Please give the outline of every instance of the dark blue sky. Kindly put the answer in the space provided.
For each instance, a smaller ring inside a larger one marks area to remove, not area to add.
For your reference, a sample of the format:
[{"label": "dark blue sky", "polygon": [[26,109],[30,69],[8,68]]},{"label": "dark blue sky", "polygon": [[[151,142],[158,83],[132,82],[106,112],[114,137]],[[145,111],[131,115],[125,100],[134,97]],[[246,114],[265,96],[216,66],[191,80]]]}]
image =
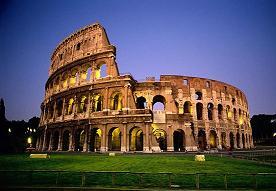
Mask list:
[{"label": "dark blue sky", "polygon": [[16,1],[0,1],[0,95],[5,101],[7,118],[19,120],[29,118],[40,115],[40,105],[44,96],[44,86],[48,76],[48,70],[50,63],[50,57],[57,44],[70,34],[80,28],[98,21],[105,27],[111,42],[117,47],[117,61],[121,73],[130,72],[137,79],[143,79],[147,76],[158,76],[162,74],[175,74],[205,77],[226,82],[236,86],[246,93],[249,103],[251,115],[262,113],[271,114],[276,112],[276,1],[262,0],[234,1],[226,0],[182,1],[133,0],[117,1],[113,0],[75,1],[27,1],[20,0]]}]

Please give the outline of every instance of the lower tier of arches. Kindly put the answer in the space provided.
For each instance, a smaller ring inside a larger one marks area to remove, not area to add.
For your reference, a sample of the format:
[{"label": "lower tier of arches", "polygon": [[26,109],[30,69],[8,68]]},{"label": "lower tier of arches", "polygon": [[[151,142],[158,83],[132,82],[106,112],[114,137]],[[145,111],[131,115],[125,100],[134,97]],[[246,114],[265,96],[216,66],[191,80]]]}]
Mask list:
[{"label": "lower tier of arches", "polygon": [[249,149],[253,147],[252,132],[236,131],[227,131],[222,129],[206,128],[195,128],[189,125],[185,125],[182,127],[165,126],[160,124],[140,123],[142,124],[113,124],[93,126],[94,125],[70,126],[64,126],[52,128],[47,127],[42,129],[36,145],[37,150],[42,151],[79,151],[86,152],[127,151],[159,152],[160,151],[192,151],[216,149],[222,150],[235,149]]}]

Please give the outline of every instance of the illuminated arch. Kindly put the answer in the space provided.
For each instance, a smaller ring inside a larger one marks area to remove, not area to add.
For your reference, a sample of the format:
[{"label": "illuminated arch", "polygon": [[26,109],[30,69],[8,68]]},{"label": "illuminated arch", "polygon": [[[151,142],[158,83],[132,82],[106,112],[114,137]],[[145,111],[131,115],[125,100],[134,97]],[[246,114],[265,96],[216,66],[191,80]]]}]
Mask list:
[{"label": "illuminated arch", "polygon": [[129,150],[132,151],[143,151],[143,132],[141,128],[137,127],[134,127],[130,130],[129,135]]},{"label": "illuminated arch", "polygon": [[111,97],[111,109],[114,110],[121,110],[122,108],[122,94],[119,92],[115,92]]}]

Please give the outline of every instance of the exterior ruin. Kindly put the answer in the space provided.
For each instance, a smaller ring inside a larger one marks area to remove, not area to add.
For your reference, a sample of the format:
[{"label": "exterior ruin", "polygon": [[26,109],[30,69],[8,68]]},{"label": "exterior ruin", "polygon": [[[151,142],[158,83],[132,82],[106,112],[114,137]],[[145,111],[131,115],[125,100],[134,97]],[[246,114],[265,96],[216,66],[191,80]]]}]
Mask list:
[{"label": "exterior ruin", "polygon": [[144,81],[138,82],[129,74],[120,74],[115,60],[116,56],[116,48],[110,44],[105,29],[97,23],[81,29],[71,35],[59,44],[52,54],[49,75],[45,88],[45,98],[41,106],[41,116],[39,136],[36,147],[40,151],[77,151],[90,152],[99,151],[103,152],[110,151],[139,151],[148,152],[171,151],[191,151],[215,149],[240,148],[253,148],[252,131],[250,125],[247,99],[244,93],[234,86],[214,80],[203,78],[172,75],[161,75],[159,81],[149,77]]}]

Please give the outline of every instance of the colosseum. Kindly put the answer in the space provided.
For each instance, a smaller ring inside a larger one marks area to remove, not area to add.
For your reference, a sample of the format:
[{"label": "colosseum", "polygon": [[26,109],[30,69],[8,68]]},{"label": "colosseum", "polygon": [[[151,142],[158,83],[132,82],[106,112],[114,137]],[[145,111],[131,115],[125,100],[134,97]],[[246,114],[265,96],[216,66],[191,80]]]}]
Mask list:
[{"label": "colosseum", "polygon": [[249,120],[248,104],[245,94],[239,89],[231,85],[215,80],[196,77],[173,75],[161,75],[158,80],[151,76],[142,81],[135,80],[131,74],[120,74],[116,60],[116,48],[110,43],[104,28],[98,23],[88,26],[77,31],[61,42],[54,51],[51,58],[51,65],[49,71],[49,77],[45,86],[45,97],[41,105],[41,116],[39,132],[36,148],[40,151],[67,151],[100,152],[116,151],[129,152],[196,151],[234,149],[248,149],[253,147],[252,132]]}]

